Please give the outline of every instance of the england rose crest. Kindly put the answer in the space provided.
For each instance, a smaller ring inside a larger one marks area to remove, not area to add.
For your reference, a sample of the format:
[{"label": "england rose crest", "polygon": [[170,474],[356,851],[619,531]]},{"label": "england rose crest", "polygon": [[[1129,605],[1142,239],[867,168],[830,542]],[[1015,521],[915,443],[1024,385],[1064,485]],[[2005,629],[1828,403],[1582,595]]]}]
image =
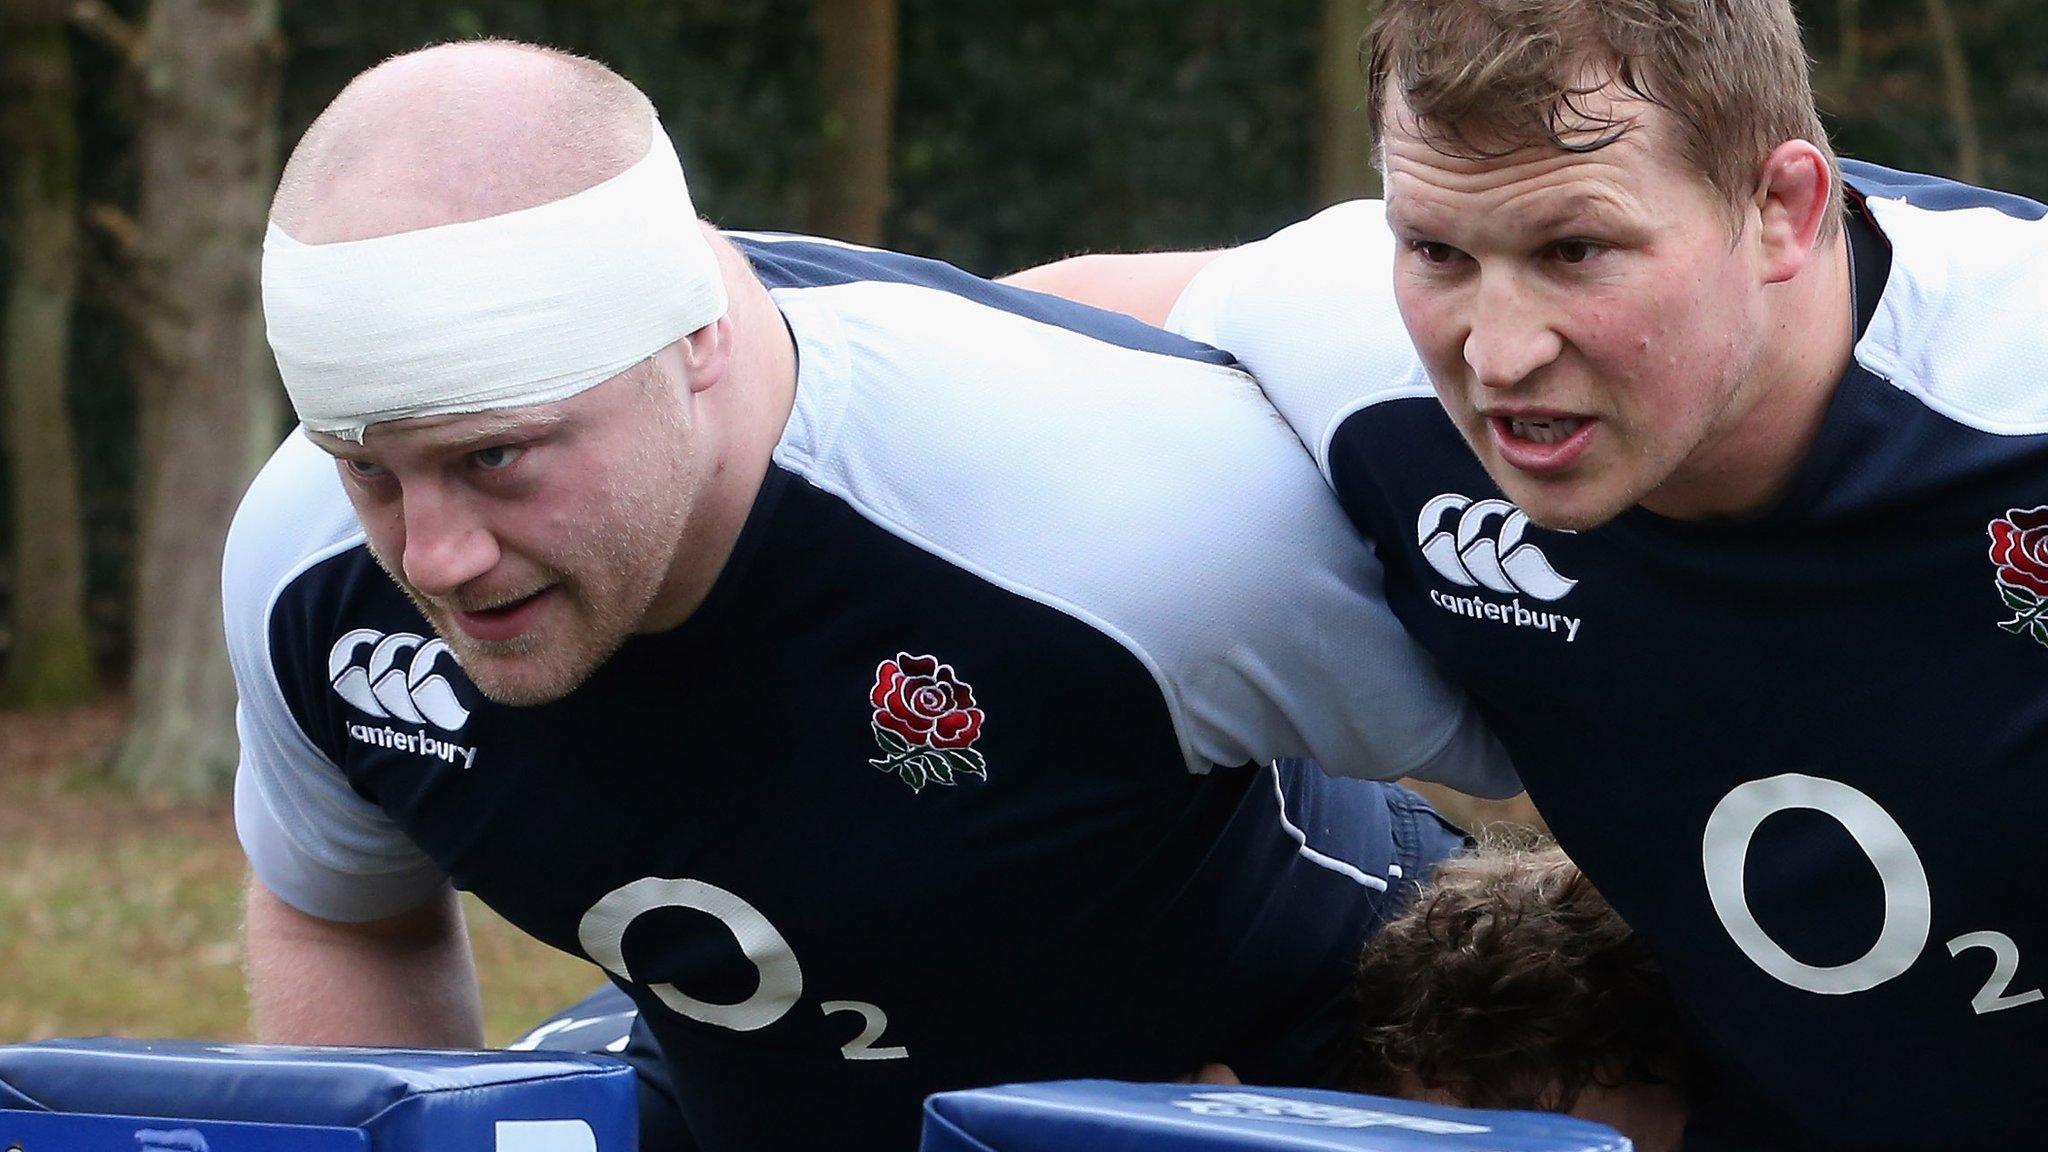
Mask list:
[{"label": "england rose crest", "polygon": [[1991,561],[1996,565],[1996,583],[2001,596],[2016,617],[1997,625],[2006,632],[2029,635],[2046,646],[2048,643],[2048,587],[2048,505],[2025,510],[2014,509],[1989,524]]},{"label": "england rose crest", "polygon": [[987,766],[982,754],[972,747],[980,736],[984,714],[976,705],[972,687],[958,677],[950,665],[940,664],[933,656],[901,653],[879,664],[871,694],[873,736],[885,756],[868,761],[879,770],[895,774],[917,792],[930,783],[952,786],[963,773],[987,781]]}]

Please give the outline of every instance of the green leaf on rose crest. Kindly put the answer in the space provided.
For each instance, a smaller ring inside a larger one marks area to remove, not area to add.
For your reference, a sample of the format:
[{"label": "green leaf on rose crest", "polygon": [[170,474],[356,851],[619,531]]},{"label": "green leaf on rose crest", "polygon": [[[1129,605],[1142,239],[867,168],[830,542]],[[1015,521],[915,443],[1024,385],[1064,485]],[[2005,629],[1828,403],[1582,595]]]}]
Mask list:
[{"label": "green leaf on rose crest", "polygon": [[2039,606],[2039,599],[1999,582],[1998,589],[2006,605],[2016,611],[2025,612]]},{"label": "green leaf on rose crest", "polygon": [[981,754],[971,749],[950,749],[938,749],[939,754],[946,760],[952,770],[976,776],[985,781],[988,777],[985,761]]},{"label": "green leaf on rose crest", "polygon": [[901,754],[910,751],[910,745],[900,735],[878,723],[873,723],[871,727],[877,743],[891,754]]}]

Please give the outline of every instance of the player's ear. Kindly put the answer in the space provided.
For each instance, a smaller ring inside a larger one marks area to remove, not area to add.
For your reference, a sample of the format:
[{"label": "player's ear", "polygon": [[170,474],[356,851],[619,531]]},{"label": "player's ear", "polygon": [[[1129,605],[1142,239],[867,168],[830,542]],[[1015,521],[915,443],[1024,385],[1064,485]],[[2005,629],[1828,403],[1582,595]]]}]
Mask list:
[{"label": "player's ear", "polygon": [[692,393],[705,391],[722,380],[730,366],[733,335],[730,314],[724,315],[684,337],[678,344],[683,360],[687,385]]},{"label": "player's ear", "polygon": [[1763,162],[1751,206],[1759,221],[1758,243],[1764,283],[1780,283],[1794,278],[1814,259],[1832,207],[1835,176],[1826,156],[1818,147],[1801,138],[1780,143]]}]

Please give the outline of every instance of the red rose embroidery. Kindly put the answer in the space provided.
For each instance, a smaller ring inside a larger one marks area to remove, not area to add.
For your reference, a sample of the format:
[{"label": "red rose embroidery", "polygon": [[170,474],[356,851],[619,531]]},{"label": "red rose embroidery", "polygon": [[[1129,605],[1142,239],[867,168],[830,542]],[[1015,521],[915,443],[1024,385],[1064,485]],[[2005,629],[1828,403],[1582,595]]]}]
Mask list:
[{"label": "red rose embroidery", "polygon": [[2028,635],[2048,647],[2048,506],[2029,509],[2014,509],[1988,525],[1991,538],[1990,558],[1995,565],[1998,590],[2007,607],[2016,613],[2015,618],[1999,623],[1998,628],[2012,633]]},{"label": "red rose embroidery", "polygon": [[1998,566],[1997,580],[2008,587],[2026,589],[2038,595],[2048,596],[2048,506],[2033,509],[2009,511],[2006,518],[1993,520],[1989,527],[1992,540],[1990,559]]},{"label": "red rose embroidery", "polygon": [[897,658],[880,664],[871,698],[875,709],[874,722],[897,733],[907,741],[941,748],[970,746],[978,736],[984,715],[975,705],[971,687],[958,679],[950,665],[939,664],[933,657],[899,654]]},{"label": "red rose embroidery", "polygon": [[985,759],[971,747],[980,736],[984,716],[968,683],[958,677],[952,668],[930,656],[901,653],[879,664],[870,697],[873,708],[872,733],[886,756],[869,762],[882,770],[895,773],[918,792],[926,783],[954,784],[960,772],[987,779]]}]

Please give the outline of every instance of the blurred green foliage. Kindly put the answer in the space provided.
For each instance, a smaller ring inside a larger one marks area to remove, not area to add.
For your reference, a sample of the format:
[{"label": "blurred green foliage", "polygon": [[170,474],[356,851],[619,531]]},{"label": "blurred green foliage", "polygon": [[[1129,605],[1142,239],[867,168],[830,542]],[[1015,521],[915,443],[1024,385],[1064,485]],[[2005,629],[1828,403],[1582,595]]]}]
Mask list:
[{"label": "blurred green foliage", "polygon": [[[964,5],[936,0],[904,0],[891,244],[993,274],[1083,248],[1153,247],[1259,236],[1301,214],[1307,193],[1316,4],[1311,0],[1135,0],[1085,5],[1063,0]],[[294,138],[347,78],[386,55],[442,39],[485,34],[546,42],[601,58],[639,84],[655,101],[684,156],[700,209],[723,224],[747,228],[801,228],[809,197],[808,169],[819,139],[813,80],[818,54],[807,0],[591,0],[576,4],[502,0],[496,3],[287,5],[286,139]]]},{"label": "blurred green foliage", "polygon": [[[1025,0],[999,4],[904,0],[891,244],[992,275],[1078,250],[1213,246],[1257,237],[1309,212],[1317,4],[1308,0]],[[721,223],[741,228],[802,229],[818,135],[813,80],[818,53],[807,0],[481,0],[457,4],[402,0],[285,0],[284,140],[293,140],[347,79],[385,56],[437,41],[489,35],[548,42],[606,60],[652,95],[685,157],[700,209]],[[1956,137],[1926,19],[1927,0],[1799,0],[1831,129],[1843,153],[1917,170],[1953,173]],[[101,298],[88,287],[76,327],[74,413],[81,429],[97,643],[110,671],[122,664],[132,471],[132,410],[121,332]],[[1989,184],[2048,199],[2048,0],[1949,0],[1964,47]],[[134,88],[104,47],[78,39],[86,197],[95,204],[133,204]],[[0,607],[7,597],[8,542],[0,539]],[[142,0],[116,0],[115,8],[139,18]],[[1844,45],[1845,18],[1853,12],[1856,35]],[[99,242],[101,276],[115,266]]]}]

